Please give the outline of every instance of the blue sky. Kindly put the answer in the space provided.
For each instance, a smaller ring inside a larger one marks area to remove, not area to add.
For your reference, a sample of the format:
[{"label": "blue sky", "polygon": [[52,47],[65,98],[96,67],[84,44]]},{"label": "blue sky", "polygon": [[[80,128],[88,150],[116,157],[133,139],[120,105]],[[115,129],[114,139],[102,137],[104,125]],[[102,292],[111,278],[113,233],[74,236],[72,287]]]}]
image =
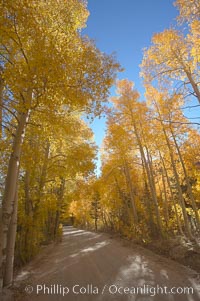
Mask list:
[{"label": "blue sky", "polygon": [[[140,70],[139,65],[141,64],[144,48],[149,46],[154,33],[160,32],[176,23],[175,19],[178,14],[177,8],[173,5],[174,0],[88,0],[88,9],[90,13],[87,24],[87,28],[82,32],[95,40],[97,46],[100,50],[109,54],[115,52],[117,59],[125,70],[125,71],[119,74],[119,79],[126,78],[135,82],[135,88],[143,95],[142,79],[138,77]],[[91,126],[95,134],[95,142],[100,146],[105,133],[105,119],[96,119]],[[100,162],[98,162],[98,168],[97,173],[99,173]],[[112,95],[116,89],[112,88],[111,93]]]}]

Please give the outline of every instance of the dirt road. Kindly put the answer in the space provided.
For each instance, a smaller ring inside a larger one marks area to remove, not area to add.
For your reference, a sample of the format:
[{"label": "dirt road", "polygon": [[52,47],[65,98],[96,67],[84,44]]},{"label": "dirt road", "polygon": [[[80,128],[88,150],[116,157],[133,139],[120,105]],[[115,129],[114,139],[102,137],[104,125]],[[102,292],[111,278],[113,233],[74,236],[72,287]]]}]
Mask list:
[{"label": "dirt road", "polygon": [[70,227],[65,227],[63,239],[62,243],[46,247],[37,258],[28,265],[17,277],[16,282],[20,287],[23,293],[19,295],[16,300],[25,301],[49,301],[54,300],[59,301],[63,300],[74,301],[107,301],[111,300],[130,301],[195,301],[200,300],[200,296],[198,282],[198,275],[193,271],[177,263],[154,254],[150,251],[138,246],[132,248],[124,246],[122,242],[118,240],[110,238],[110,235],[89,232]]}]

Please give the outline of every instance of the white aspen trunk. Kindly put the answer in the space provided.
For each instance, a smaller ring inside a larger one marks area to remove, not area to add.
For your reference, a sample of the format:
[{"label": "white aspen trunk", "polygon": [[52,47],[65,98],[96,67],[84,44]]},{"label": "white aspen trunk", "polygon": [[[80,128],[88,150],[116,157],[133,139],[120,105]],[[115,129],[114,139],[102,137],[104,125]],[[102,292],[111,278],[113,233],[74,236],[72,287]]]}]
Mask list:
[{"label": "white aspen trunk", "polygon": [[127,213],[129,212],[128,202],[127,201],[124,197],[124,196],[120,187],[117,179],[115,175],[114,178],[114,179],[116,186],[119,196],[125,205]]},{"label": "white aspen trunk", "polygon": [[[159,210],[158,202],[157,198],[155,182],[154,178],[153,171],[152,161],[147,147],[145,147],[146,149],[147,154],[148,162],[146,161],[147,167],[149,171],[149,175],[150,185],[152,188],[152,194],[155,205],[155,209],[156,213],[157,223],[161,234],[163,237],[163,234],[161,218]],[[146,156],[145,159],[146,160]]]},{"label": "white aspen trunk", "polygon": [[102,220],[104,227],[104,229],[108,230],[106,229],[110,228],[108,226],[107,217],[106,219],[106,214],[103,210],[102,215]]},{"label": "white aspen trunk", "polygon": [[144,165],[146,171],[151,193],[153,201],[154,201],[156,215],[158,230],[159,228],[159,233],[161,236],[162,237],[163,235],[162,224],[160,216],[160,214],[158,206],[157,195],[156,195],[154,179],[153,178],[152,167],[150,163],[148,164],[143,148],[143,146],[139,135],[138,132],[131,109],[130,108],[130,112],[132,124],[135,134],[140,151],[140,152]]},{"label": "white aspen trunk", "polygon": [[48,162],[49,158],[50,148],[50,144],[49,140],[46,140],[46,144],[44,156],[42,169],[39,185],[38,196],[39,194],[39,203],[41,200],[41,198],[43,194],[43,191],[45,184],[47,173]]},{"label": "white aspen trunk", "polygon": [[164,193],[164,208],[165,216],[166,224],[168,227],[169,217],[168,202],[166,187],[166,185],[164,175],[162,171],[162,181]]},{"label": "white aspen trunk", "polygon": [[167,171],[164,161],[164,160],[160,152],[159,153],[162,163],[164,170],[165,175],[167,180],[168,188],[169,186],[170,193],[172,200],[175,212],[175,214],[177,222],[178,227],[180,234],[184,235],[181,225],[180,218],[179,220],[178,212],[176,206],[176,202],[175,202],[171,186],[169,177]]},{"label": "white aspen trunk", "polygon": [[148,163],[142,146],[139,135],[138,135],[136,127],[134,125],[134,128],[136,136],[140,151],[141,156],[144,163],[144,166],[147,174],[147,178],[148,180],[151,193],[152,198],[154,203],[154,206],[156,214],[157,225],[159,229],[161,236],[163,236],[162,227],[159,210],[158,208],[158,204],[157,197],[155,189],[153,182],[152,173],[150,169],[150,165]]},{"label": "white aspen trunk", "polygon": [[[0,211],[0,264],[2,261],[2,221],[1,223],[2,219],[2,206],[1,204]],[[1,294],[3,286],[3,274],[2,263],[0,266],[0,294]]]},{"label": "white aspen trunk", "polygon": [[177,171],[175,162],[172,148],[171,147],[170,142],[165,129],[164,125],[162,121],[162,117],[159,110],[157,103],[155,101],[155,103],[157,110],[164,135],[167,145],[168,148],[171,161],[171,163],[174,175],[176,182],[176,187],[177,189],[179,202],[182,210],[184,221],[186,232],[189,238],[192,240],[194,239],[192,234],[191,231],[188,219],[187,213],[183,196],[180,184],[179,176]]},{"label": "white aspen trunk", "polygon": [[134,198],[134,192],[133,185],[131,180],[129,168],[127,164],[127,162],[123,163],[125,164],[125,173],[127,184],[130,194],[132,208],[133,212],[133,216],[135,224],[139,223],[138,222],[138,218],[137,211]]},{"label": "white aspen trunk", "polygon": [[195,82],[190,72],[187,71],[185,67],[184,70],[186,73],[189,81],[199,102],[200,104],[200,89],[199,91],[198,86]]},{"label": "white aspen trunk", "polygon": [[195,200],[192,192],[192,188],[188,177],[187,170],[186,170],[184,162],[177,142],[173,132],[171,128],[171,133],[177,150],[181,164],[184,174],[187,186],[187,189],[189,197],[192,203],[192,206],[194,211],[197,224],[197,228],[200,229],[200,221],[198,212],[198,208],[197,208]]},{"label": "white aspen trunk", "polygon": [[153,234],[154,236],[154,232],[155,224],[152,212],[151,204],[149,199],[148,192],[149,188],[148,190],[147,176],[146,171],[143,160],[142,158],[143,175],[144,179],[144,185],[145,195],[144,200],[145,198],[145,204],[147,211],[147,213],[149,217],[149,223],[151,231]]},{"label": "white aspen trunk", "polygon": [[10,224],[13,208],[16,191],[18,178],[18,174],[21,154],[21,149],[23,141],[24,135],[25,130],[29,115],[29,111],[19,114],[18,119],[19,121],[13,142],[12,152],[10,158],[8,168],[6,181],[2,206],[1,235],[1,241],[2,243],[0,253],[0,263],[2,276],[4,277],[6,260],[7,256],[6,251],[8,235],[8,232]]},{"label": "white aspen trunk", "polygon": [[30,184],[30,173],[27,169],[25,172],[24,181],[24,185],[25,201],[25,214],[28,216],[32,213],[30,201],[30,186],[29,188]]},{"label": "white aspen trunk", "polygon": [[[163,184],[163,177],[161,177],[162,179],[162,188],[161,185],[159,182],[159,180],[157,184],[160,195],[161,203],[162,201],[163,214],[165,222],[166,227],[168,230],[168,221],[169,221],[167,212],[168,208],[167,209],[166,211],[166,193],[165,186]],[[164,196],[163,198],[163,194],[164,192]]]},{"label": "white aspen trunk", "polygon": [[3,72],[3,69],[0,65],[0,138],[2,138],[2,131],[3,115],[3,80],[2,76]]},{"label": "white aspen trunk", "polygon": [[[26,216],[29,220],[30,223],[32,223],[33,219],[33,209],[31,204],[30,195],[30,172],[27,170],[26,169],[24,180],[24,186],[25,206],[24,208]],[[25,235],[24,242],[24,247],[29,257],[30,251],[30,239],[32,236],[32,227],[31,227],[27,225],[25,227],[25,232],[24,237]]]},{"label": "white aspen trunk", "polygon": [[[14,137],[12,146],[12,150],[9,161],[7,175],[6,179],[3,199],[2,208],[1,224],[0,231],[1,229],[0,237],[1,241],[0,258],[0,275],[3,279],[5,273],[5,269],[7,257],[6,250],[7,246],[8,234],[14,203],[17,185],[19,168],[21,155],[21,151],[25,133],[26,126],[29,118],[30,109],[29,111],[28,109],[23,112],[18,113],[18,123]],[[32,90],[30,89],[27,93],[27,105],[29,108],[31,103],[32,97]],[[2,279],[1,281],[2,284]]]},{"label": "white aspen trunk", "polygon": [[57,197],[57,207],[55,219],[54,236],[54,240],[56,240],[58,235],[59,226],[61,210],[63,202],[65,189],[65,180],[66,179],[62,178]]},{"label": "white aspen trunk", "polygon": [[185,64],[183,60],[180,56],[175,53],[176,58],[182,66],[185,73],[193,89],[194,93],[194,95],[195,93],[197,98],[199,103],[200,103],[200,91],[198,87],[198,85],[194,80],[191,72]]},{"label": "white aspen trunk", "polygon": [[18,198],[18,188],[17,186],[16,191],[15,198],[13,207],[13,211],[10,224],[9,227],[7,243],[6,254],[7,254],[6,259],[5,272],[3,282],[3,286],[8,286],[12,285],[13,279],[13,275],[14,259],[15,243],[16,239],[17,225],[17,218]]},{"label": "white aspen trunk", "polygon": [[171,156],[172,162],[172,166],[174,174],[176,181],[176,185],[178,193],[178,194],[180,205],[181,206],[184,220],[186,232],[189,238],[192,239],[194,239],[193,238],[190,227],[189,223],[186,209],[182,192],[179,179],[178,172],[177,172],[175,163],[173,158]]}]

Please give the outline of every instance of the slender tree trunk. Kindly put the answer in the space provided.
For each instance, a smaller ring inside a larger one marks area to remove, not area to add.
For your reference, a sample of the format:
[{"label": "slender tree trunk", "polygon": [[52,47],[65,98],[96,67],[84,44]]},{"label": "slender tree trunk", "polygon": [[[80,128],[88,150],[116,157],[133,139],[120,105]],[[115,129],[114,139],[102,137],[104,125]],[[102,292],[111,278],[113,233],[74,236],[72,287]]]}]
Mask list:
[{"label": "slender tree trunk", "polygon": [[192,188],[188,177],[187,170],[186,170],[184,162],[177,142],[173,132],[171,128],[171,133],[177,150],[181,164],[184,174],[187,186],[187,189],[189,197],[192,203],[192,206],[194,211],[197,224],[197,228],[200,229],[200,221],[198,212],[198,208],[197,208],[195,200],[192,192]]},{"label": "slender tree trunk", "polygon": [[7,244],[6,253],[7,254],[6,261],[5,272],[4,276],[3,283],[4,286],[8,286],[12,285],[13,280],[13,276],[14,258],[15,246],[17,227],[17,218],[18,198],[18,185],[17,185],[14,203],[13,207],[13,211],[10,224],[9,227]]},{"label": "slender tree trunk", "polygon": [[158,202],[156,193],[154,180],[153,175],[153,171],[149,156],[148,150],[146,147],[148,159],[146,158],[142,144],[137,130],[136,126],[133,124],[137,141],[139,146],[141,156],[144,163],[144,166],[147,174],[147,178],[148,180],[151,193],[154,204],[154,208],[155,208],[157,224],[159,230],[159,234],[163,237],[163,233],[161,219],[159,210],[158,206]]},{"label": "slender tree trunk", "polygon": [[193,240],[193,238],[190,227],[189,223],[186,209],[184,199],[182,193],[179,177],[176,167],[175,161],[174,159],[173,150],[170,144],[170,142],[165,129],[164,125],[162,121],[162,117],[158,106],[157,103],[155,103],[157,110],[164,135],[169,152],[172,167],[174,175],[176,182],[176,186],[178,194],[178,196],[183,215],[185,225],[185,229],[187,234],[189,238]]},{"label": "slender tree trunk", "polygon": [[164,170],[165,175],[167,180],[168,188],[169,186],[170,193],[172,200],[175,212],[175,214],[177,222],[178,227],[180,234],[184,235],[183,234],[183,231],[181,225],[180,218],[179,220],[178,212],[176,207],[176,203],[174,199],[173,191],[172,190],[170,181],[167,170],[165,164],[164,160],[159,150],[159,153],[162,163]]},{"label": "slender tree trunk", "polygon": [[0,65],[0,138],[2,138],[2,132],[3,116],[3,76],[2,78],[3,73],[3,69]]},{"label": "slender tree trunk", "polygon": [[165,216],[166,225],[168,228],[169,217],[168,202],[166,187],[165,178],[162,170],[162,183],[164,195],[164,198],[163,203],[165,204],[163,204]]},{"label": "slender tree trunk", "polygon": [[2,243],[0,258],[1,272],[3,276],[5,272],[6,256],[7,258],[6,250],[8,235],[11,218],[16,191],[18,179],[18,174],[21,155],[21,150],[24,138],[25,130],[29,115],[29,111],[25,111],[27,112],[20,113],[18,117],[19,122],[16,131],[15,136],[13,142],[12,152],[9,160],[7,176],[6,180],[3,200],[2,207],[2,220],[1,233],[0,235]]},{"label": "slender tree trunk", "polygon": [[183,60],[179,55],[180,54],[178,54],[174,52],[176,58],[179,62],[181,66],[182,66],[185,73],[186,74],[190,84],[191,84],[191,85],[193,89],[194,93],[196,96],[200,104],[200,91],[198,87],[198,85],[194,80],[191,72],[187,66],[185,64]]},{"label": "slender tree trunk", "polygon": [[27,170],[26,170],[24,179],[24,183],[25,201],[25,205],[24,209],[25,209],[26,220],[28,220],[28,225],[26,222],[25,227],[24,247],[23,248],[26,252],[27,258],[30,258],[32,251],[32,244],[30,239],[32,236],[32,232],[33,214],[33,209],[31,204],[30,195],[30,172]]},{"label": "slender tree trunk", "polygon": [[[38,186],[38,190],[37,195],[38,195],[37,200],[35,203],[34,209],[34,213],[38,212],[37,211],[37,209],[40,203],[44,192],[44,188],[46,181],[48,165],[50,149],[50,143],[48,139],[47,138],[45,148],[43,161],[41,173],[39,180]],[[47,226],[49,227],[48,224]]]},{"label": "slender tree trunk", "polygon": [[192,74],[185,69],[184,69],[187,75],[189,81],[193,89],[194,93],[195,93],[197,98],[200,104],[200,89],[199,91],[198,86],[195,82],[192,76]]},{"label": "slender tree trunk", "polygon": [[133,186],[130,174],[130,172],[127,162],[124,163],[124,164],[126,180],[130,195],[132,208],[133,212],[133,216],[135,224],[139,223],[138,222],[138,216],[136,207],[135,202],[135,195]]},{"label": "slender tree trunk", "polygon": [[[121,214],[119,218],[119,223],[120,221],[120,220],[124,222],[122,223],[126,223],[129,224],[130,222],[130,210],[127,198],[120,187],[120,186],[116,177],[115,175],[114,178],[116,186],[119,196],[122,201],[124,206],[122,210]],[[131,218],[132,220],[132,215]]]},{"label": "slender tree trunk", "polygon": [[[29,108],[26,111],[18,113],[18,124],[16,130],[15,135],[13,139],[12,150],[9,161],[7,175],[6,179],[3,199],[2,206],[2,211],[0,233],[1,248],[0,253],[0,278],[3,278],[4,276],[7,257],[6,251],[8,236],[9,228],[12,215],[13,207],[14,202],[16,193],[18,179],[18,175],[21,156],[21,151],[25,133],[26,126],[29,118],[30,112]],[[32,98],[32,90],[30,89],[27,93],[27,107],[30,107],[31,102]]]},{"label": "slender tree trunk", "polygon": [[2,235],[3,237],[2,232],[3,232],[2,223],[2,206],[1,204],[0,211],[0,295],[3,287],[3,274],[2,259],[3,261],[2,255],[3,257],[2,250],[3,247],[2,242]]},{"label": "slender tree trunk", "polygon": [[157,224],[160,234],[163,235],[162,232],[162,226],[161,222],[160,215],[158,207],[158,202],[156,193],[155,188],[153,182],[152,176],[149,165],[145,156],[144,151],[141,144],[140,145],[140,141],[139,140],[139,144],[141,155],[143,159],[144,164],[146,172],[147,172],[147,178],[148,180],[151,193],[152,199],[154,203],[154,208],[155,208]]},{"label": "slender tree trunk", "polygon": [[65,180],[63,179],[61,179],[61,183],[59,188],[58,197],[57,207],[55,220],[54,235],[54,239],[56,239],[58,235],[58,232],[60,220],[60,214],[63,201],[64,196],[65,184]]},{"label": "slender tree trunk", "polygon": [[97,212],[95,215],[95,230],[97,233],[98,227],[98,221]]},{"label": "slender tree trunk", "polygon": [[155,236],[155,224],[152,211],[152,208],[149,195],[150,195],[147,178],[147,176],[143,160],[142,161],[143,172],[144,184],[144,188],[145,194],[144,198],[145,204],[146,207],[149,220],[149,224],[152,235]]},{"label": "slender tree trunk", "polygon": [[102,211],[102,220],[104,227],[104,229],[108,230],[108,222],[107,224],[106,213],[105,215],[104,211]]},{"label": "slender tree trunk", "polygon": [[[139,135],[137,127],[135,123],[134,117],[132,111],[130,110],[131,119],[132,125],[136,138],[139,148],[142,160],[144,164],[145,169],[147,174],[147,178],[148,180],[151,193],[154,204],[156,215],[157,225],[159,230],[159,234],[162,238],[163,236],[163,232],[161,219],[159,210],[157,197],[155,188],[155,184],[154,182],[152,166],[148,159],[146,158],[143,147],[142,142]],[[148,151],[147,153],[147,157],[149,155]]]},{"label": "slender tree trunk", "polygon": [[44,186],[46,181],[47,172],[48,164],[50,149],[50,143],[48,139],[46,142],[44,157],[42,169],[42,171],[39,184],[39,192],[38,190],[39,196],[39,202],[43,193]]},{"label": "slender tree trunk", "polygon": [[123,192],[120,187],[118,181],[116,177],[114,175],[114,178],[117,190],[120,198],[125,205],[127,212],[129,211],[128,203],[126,199],[125,197],[124,199],[124,195]]},{"label": "slender tree trunk", "polygon": [[[163,232],[161,218],[159,208],[157,197],[156,190],[155,182],[154,177],[153,171],[152,160],[150,156],[148,148],[145,146],[146,151],[147,155],[147,158],[148,162],[146,161],[147,169],[148,167],[149,176],[150,186],[152,190],[152,194],[155,206],[155,207],[157,222],[160,232],[161,236],[163,236]],[[146,156],[145,159],[146,160]],[[145,154],[144,155],[145,157]]]},{"label": "slender tree trunk", "polygon": [[182,210],[184,220],[186,231],[187,235],[188,233],[189,238],[193,239],[193,237],[191,233],[191,231],[189,223],[186,209],[184,199],[183,197],[181,188],[179,179],[178,172],[177,172],[175,163],[173,157],[171,157],[172,162],[172,166],[174,174],[176,181],[176,186],[178,193],[178,195],[180,203]]},{"label": "slender tree trunk", "polygon": [[30,172],[27,170],[26,169],[24,180],[24,184],[25,200],[25,212],[27,216],[29,216],[32,210],[31,204],[30,201]]}]

